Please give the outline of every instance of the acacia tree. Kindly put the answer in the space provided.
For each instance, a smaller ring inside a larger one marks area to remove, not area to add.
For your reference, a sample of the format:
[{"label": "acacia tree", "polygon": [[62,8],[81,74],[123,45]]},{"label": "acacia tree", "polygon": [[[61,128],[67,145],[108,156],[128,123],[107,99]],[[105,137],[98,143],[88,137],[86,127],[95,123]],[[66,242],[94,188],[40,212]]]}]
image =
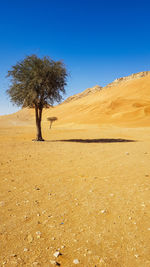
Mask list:
[{"label": "acacia tree", "polygon": [[61,94],[65,94],[65,88],[67,76],[67,72],[65,67],[62,61],[55,61],[48,57],[39,58],[35,55],[31,55],[26,57],[15,65],[12,68],[8,73],[7,77],[11,77],[11,81],[9,89],[8,88],[7,93],[10,97],[12,102],[18,106],[29,107],[34,107],[35,109],[36,126],[37,130],[37,136],[36,141],[43,141],[41,128],[42,112],[44,107],[48,107],[49,105],[53,105],[55,101],[60,102],[62,98]]},{"label": "acacia tree", "polygon": [[57,120],[59,119],[56,117],[48,117],[47,120],[50,121],[50,128],[51,130],[52,123]]}]

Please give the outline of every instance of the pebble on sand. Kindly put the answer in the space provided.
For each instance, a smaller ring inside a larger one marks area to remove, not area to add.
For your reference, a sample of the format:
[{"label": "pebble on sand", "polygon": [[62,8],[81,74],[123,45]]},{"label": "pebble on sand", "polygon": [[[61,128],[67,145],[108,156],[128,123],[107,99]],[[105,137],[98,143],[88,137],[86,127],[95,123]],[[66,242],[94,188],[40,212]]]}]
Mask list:
[{"label": "pebble on sand", "polygon": [[34,189],[36,190],[40,190],[40,188],[36,186],[35,187]]},{"label": "pebble on sand", "polygon": [[105,208],[104,210],[101,210],[101,213],[106,213],[106,212]]},{"label": "pebble on sand", "polygon": [[41,235],[41,232],[39,231],[36,232],[37,235]]},{"label": "pebble on sand", "polygon": [[50,263],[53,265],[60,266],[61,264],[55,261],[51,260],[50,259]]},{"label": "pebble on sand", "polygon": [[61,255],[63,255],[58,251],[56,251],[53,255],[55,256],[53,257],[57,257]]},{"label": "pebble on sand", "polygon": [[78,259],[74,259],[73,262],[75,264],[79,264],[79,260]]}]

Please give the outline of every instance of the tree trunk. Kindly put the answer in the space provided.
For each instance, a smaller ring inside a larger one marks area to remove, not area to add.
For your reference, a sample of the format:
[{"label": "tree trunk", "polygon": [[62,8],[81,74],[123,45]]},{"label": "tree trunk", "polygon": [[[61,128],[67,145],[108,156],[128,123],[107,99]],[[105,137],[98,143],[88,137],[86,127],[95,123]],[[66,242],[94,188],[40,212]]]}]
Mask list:
[{"label": "tree trunk", "polygon": [[52,120],[50,123],[50,130],[52,125]]},{"label": "tree trunk", "polygon": [[44,141],[44,139],[42,137],[41,125],[42,113],[42,107],[40,110],[36,105],[35,110],[36,124],[37,132],[37,136],[36,141]]}]

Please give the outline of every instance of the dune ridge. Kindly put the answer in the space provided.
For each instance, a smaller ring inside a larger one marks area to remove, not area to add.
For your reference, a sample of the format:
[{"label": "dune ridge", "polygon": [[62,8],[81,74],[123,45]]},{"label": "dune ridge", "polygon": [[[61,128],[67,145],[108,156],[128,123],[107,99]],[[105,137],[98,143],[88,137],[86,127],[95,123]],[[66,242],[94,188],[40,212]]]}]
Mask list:
[{"label": "dune ridge", "polygon": [[149,92],[150,84],[150,72],[141,72],[122,78],[120,78],[103,88],[96,90],[95,91],[95,87],[89,90],[94,93],[83,95],[79,94],[72,100],[63,102],[62,104],[55,107],[53,109],[45,110],[43,118],[45,119],[47,115],[53,115],[58,117],[57,125],[62,124],[68,123],[81,124],[98,124],[96,125],[109,124],[120,125],[137,127],[150,126],[150,121],[149,117],[150,111],[150,96]]}]

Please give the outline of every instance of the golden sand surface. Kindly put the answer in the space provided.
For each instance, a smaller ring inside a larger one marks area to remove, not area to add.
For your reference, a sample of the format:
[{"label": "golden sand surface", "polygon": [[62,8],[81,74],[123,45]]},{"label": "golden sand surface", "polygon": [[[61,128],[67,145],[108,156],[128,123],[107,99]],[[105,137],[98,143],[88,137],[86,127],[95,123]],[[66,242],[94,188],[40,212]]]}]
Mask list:
[{"label": "golden sand surface", "polygon": [[[144,110],[150,106],[148,96],[140,91],[139,96],[136,92],[137,88],[147,88],[150,78],[145,77],[136,81],[130,81],[130,88],[122,84],[123,89],[132,91],[130,95],[125,97],[131,101],[125,100],[116,106],[111,105],[116,100],[118,88],[109,88],[109,93],[101,98],[99,93],[90,96],[70,103],[60,105],[56,108],[45,110],[43,114],[43,136],[46,142],[31,142],[35,138],[34,111],[27,109],[22,110],[15,114],[0,117],[0,259],[0,266],[35,266],[48,267],[53,266],[72,267],[76,265],[80,267],[150,267],[150,118]],[[48,115],[59,116],[58,120],[49,130],[49,124],[46,120]],[[102,110],[98,101],[107,106],[105,111],[110,112],[110,104],[113,112],[107,122],[108,114],[101,114],[100,109]],[[124,100],[120,91],[120,97],[117,103]],[[60,252],[57,258],[53,255],[56,251]],[[83,102],[89,105],[83,108]],[[108,98],[112,100],[107,104]]]}]

